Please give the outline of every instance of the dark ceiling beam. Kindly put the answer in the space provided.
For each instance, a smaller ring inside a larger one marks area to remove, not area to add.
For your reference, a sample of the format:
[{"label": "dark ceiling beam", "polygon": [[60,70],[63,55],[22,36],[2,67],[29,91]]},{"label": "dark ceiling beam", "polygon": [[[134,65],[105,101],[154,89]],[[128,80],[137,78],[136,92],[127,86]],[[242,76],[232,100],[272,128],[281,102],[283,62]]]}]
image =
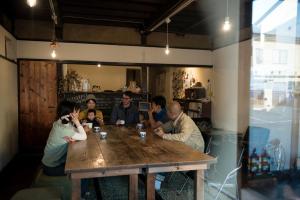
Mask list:
[{"label": "dark ceiling beam", "polygon": [[78,7],[83,8],[81,7],[92,8],[96,8],[114,10],[128,11],[139,12],[148,12],[152,13],[153,12],[157,12],[159,6],[155,5],[147,5],[140,3],[132,3],[125,1],[118,2],[114,1],[103,1],[105,2],[96,1],[92,3],[88,3],[84,1],[83,2],[71,1],[64,1],[59,4],[63,7],[70,7],[68,6]]},{"label": "dark ceiling beam", "polygon": [[53,40],[58,39],[58,40],[62,40],[63,38],[63,26],[61,13],[60,6],[58,0],[49,0],[49,4],[51,13],[51,19],[53,20],[55,32],[55,38],[53,38]]},{"label": "dark ceiling beam", "polygon": [[[157,5],[164,4],[168,2],[168,0],[108,0],[111,2],[124,3],[122,2],[130,3],[134,3],[146,5]],[[86,0],[83,2],[89,3],[100,2],[97,0]],[[104,1],[99,1],[102,2]]]},{"label": "dark ceiling beam", "polygon": [[90,18],[84,18],[74,17],[76,18],[69,17],[71,18],[67,17],[69,18],[64,18],[64,23],[76,24],[93,25],[108,26],[112,26],[130,28],[134,28],[139,29],[139,28],[141,25],[142,24],[137,22],[135,23],[134,23],[130,21],[121,21],[115,20],[109,21],[100,19]]},{"label": "dark ceiling beam", "polygon": [[96,18],[94,19],[99,20],[106,21],[104,20],[111,21],[115,20],[118,21],[131,21],[134,23],[144,23],[144,19],[143,18],[139,18],[128,16],[127,17],[115,15],[110,15],[98,14],[80,13],[68,12],[63,15],[64,20],[65,19],[70,18]]},{"label": "dark ceiling beam", "polygon": [[210,23],[207,21],[213,21],[217,19],[218,18],[214,15],[210,15],[210,16],[204,18],[198,21],[198,20],[194,23],[187,27],[182,30],[182,33],[190,32],[190,30],[194,29],[200,26],[201,24],[201,27],[208,26]]},{"label": "dark ceiling beam", "polygon": [[179,0],[173,5],[172,5],[163,12],[163,14],[162,14],[153,20],[149,23],[150,25],[146,27],[144,31],[147,32],[151,32],[158,28],[158,27],[164,23],[167,18],[171,18],[172,17],[189,5],[193,2],[195,1],[193,0]]},{"label": "dark ceiling beam", "polygon": [[63,16],[64,20],[68,20],[70,19],[77,20],[75,19],[82,21],[86,20],[87,21],[98,21],[99,24],[101,22],[116,23],[114,22],[118,23],[135,24],[143,24],[143,20],[123,19],[125,18],[111,17],[112,16],[105,18],[106,17],[97,16],[93,16],[81,14],[79,15],[74,16],[70,15],[65,15]]},{"label": "dark ceiling beam", "polygon": [[120,11],[115,10],[103,9],[94,8],[90,8],[82,7],[83,8],[77,7],[72,7],[68,6],[70,7],[63,7],[62,10],[63,15],[67,15],[68,13],[72,13],[75,15],[77,14],[75,13],[82,14],[98,15],[113,16],[118,16],[126,18],[128,17],[137,18],[143,19],[151,17],[151,14],[147,13],[148,12],[139,13],[131,11],[124,11],[118,10]]}]

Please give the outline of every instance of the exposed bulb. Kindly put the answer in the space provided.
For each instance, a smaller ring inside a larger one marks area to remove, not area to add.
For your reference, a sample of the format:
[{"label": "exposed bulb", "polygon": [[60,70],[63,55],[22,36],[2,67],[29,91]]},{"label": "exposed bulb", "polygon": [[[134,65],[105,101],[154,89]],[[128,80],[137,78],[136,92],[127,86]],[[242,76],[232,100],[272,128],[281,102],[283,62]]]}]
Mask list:
[{"label": "exposed bulb", "polygon": [[98,65],[97,63],[97,67],[100,68],[101,66],[100,62]]},{"label": "exposed bulb", "polygon": [[54,48],[51,54],[52,59],[53,58],[56,58],[56,52]]},{"label": "exposed bulb", "polygon": [[168,56],[170,52],[169,48],[169,45],[167,43],[165,51],[166,56],[167,54]]},{"label": "exposed bulb", "polygon": [[35,0],[27,0],[27,3],[29,7],[33,7],[36,6],[37,1]]},{"label": "exposed bulb", "polygon": [[223,30],[225,31],[229,31],[231,27],[230,20],[229,22],[229,17],[225,17],[225,20],[223,26]]}]

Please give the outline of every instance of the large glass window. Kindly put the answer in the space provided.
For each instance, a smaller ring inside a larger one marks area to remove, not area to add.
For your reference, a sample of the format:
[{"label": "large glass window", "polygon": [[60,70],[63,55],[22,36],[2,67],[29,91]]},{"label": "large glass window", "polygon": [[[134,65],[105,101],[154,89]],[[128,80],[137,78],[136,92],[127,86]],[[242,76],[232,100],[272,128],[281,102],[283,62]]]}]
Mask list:
[{"label": "large glass window", "polygon": [[[287,0],[283,1],[275,0],[257,0],[253,2],[252,22],[253,32],[253,58],[251,70],[250,105],[250,129],[248,179],[254,179],[264,177],[275,177],[276,180],[284,174],[289,174],[289,170],[300,168],[299,139],[299,115],[300,101],[299,97],[300,87],[299,73],[300,67],[299,56],[300,45],[298,39],[300,35],[299,22],[299,4],[297,0]],[[274,197],[273,199],[285,199],[284,193]],[[263,192],[263,188],[257,189]],[[293,195],[295,192],[292,187]]]}]

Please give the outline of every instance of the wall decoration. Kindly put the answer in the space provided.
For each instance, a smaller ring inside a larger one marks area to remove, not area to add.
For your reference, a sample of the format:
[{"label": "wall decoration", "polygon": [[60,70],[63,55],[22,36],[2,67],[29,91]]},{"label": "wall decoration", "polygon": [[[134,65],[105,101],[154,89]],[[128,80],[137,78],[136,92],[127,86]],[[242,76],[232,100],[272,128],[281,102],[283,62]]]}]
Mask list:
[{"label": "wall decoration", "polygon": [[64,87],[64,91],[80,91],[81,89],[81,79],[82,79],[75,70],[68,70],[66,75],[64,79],[62,80]]},{"label": "wall decoration", "polygon": [[173,92],[173,98],[184,98],[184,87],[186,79],[187,74],[186,73],[184,70],[178,70],[173,72],[172,86]]},{"label": "wall decoration", "polygon": [[173,87],[173,98],[184,98],[185,96],[185,89],[189,88],[195,85],[196,81],[196,80],[193,75],[193,73],[188,73],[186,69],[180,69],[173,72],[172,89]]}]

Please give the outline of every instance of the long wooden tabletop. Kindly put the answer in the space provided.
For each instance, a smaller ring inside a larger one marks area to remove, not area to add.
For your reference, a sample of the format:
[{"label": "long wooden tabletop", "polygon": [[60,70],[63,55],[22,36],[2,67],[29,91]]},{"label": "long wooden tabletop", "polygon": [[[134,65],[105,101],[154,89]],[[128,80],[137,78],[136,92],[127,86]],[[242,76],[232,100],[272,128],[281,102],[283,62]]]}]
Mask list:
[{"label": "long wooden tabletop", "polygon": [[216,162],[216,159],[210,156],[195,150],[181,142],[170,141],[164,140],[156,135],[148,128],[146,138],[141,138],[135,128],[129,127],[106,126],[101,129],[107,132],[107,139],[100,139],[99,134],[92,133],[88,134],[87,140],[69,144],[67,159],[65,167],[65,172],[69,174],[77,172],[88,172],[115,169],[144,168],[166,166],[176,166],[192,164],[206,164],[208,165]]}]

